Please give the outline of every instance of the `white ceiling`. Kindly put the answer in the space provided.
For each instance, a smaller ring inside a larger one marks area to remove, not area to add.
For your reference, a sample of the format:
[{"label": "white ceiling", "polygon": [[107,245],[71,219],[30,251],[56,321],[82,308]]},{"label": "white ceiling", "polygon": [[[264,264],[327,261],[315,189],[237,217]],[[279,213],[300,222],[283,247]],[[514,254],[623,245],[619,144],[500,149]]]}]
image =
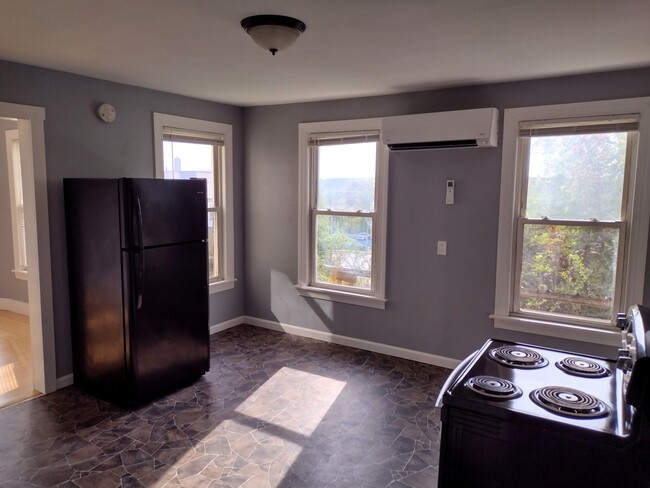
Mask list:
[{"label": "white ceiling", "polygon": [[[243,106],[274,104],[387,94],[444,87],[650,66],[650,0],[179,0],[0,0],[0,58],[164,91]],[[257,14],[291,15],[306,23],[307,29],[294,45],[274,57],[254,44],[240,26],[241,18]]]}]

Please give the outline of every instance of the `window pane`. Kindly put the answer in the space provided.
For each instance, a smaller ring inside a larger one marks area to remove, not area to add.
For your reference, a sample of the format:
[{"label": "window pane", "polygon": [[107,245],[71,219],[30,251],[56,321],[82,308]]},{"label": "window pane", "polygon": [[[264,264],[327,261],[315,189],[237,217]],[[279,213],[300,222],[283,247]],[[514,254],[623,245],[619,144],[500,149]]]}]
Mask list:
[{"label": "window pane", "polygon": [[519,310],[547,312],[601,319],[610,319],[613,313],[619,234],[618,229],[580,226],[562,226],[525,224],[523,233],[522,262]]},{"label": "window pane", "polygon": [[318,146],[318,169],[317,208],[323,210],[357,212],[355,211],[374,212],[375,186],[376,142],[364,143]]},{"label": "window pane", "polygon": [[213,211],[208,211],[208,278],[213,281],[217,278],[219,278],[219,254],[218,250],[219,236],[219,231],[220,225],[217,212]]},{"label": "window pane", "polygon": [[19,263],[15,263],[19,271],[27,271],[26,236],[26,226],[24,210],[24,203],[20,154],[19,139],[12,140],[12,162],[13,188],[15,200],[13,203],[16,216],[16,229],[13,231],[18,239],[13,240],[17,243],[18,249]]},{"label": "window pane", "polygon": [[217,175],[214,174],[214,163],[215,151],[223,151],[223,147],[209,143],[195,142],[163,141],[164,179],[180,179],[199,178],[206,179],[208,192],[207,199],[208,212],[208,277],[210,281],[218,281],[223,279],[222,275],[219,250],[220,242],[221,223],[216,210],[220,204],[218,200],[219,195],[215,193]]},{"label": "window pane", "polygon": [[164,179],[180,179],[201,178],[207,180],[208,198],[208,207],[215,207],[214,179],[213,175],[214,165],[214,149],[216,147],[212,144],[194,143],[171,141],[163,141],[164,170]]},{"label": "window pane", "polygon": [[553,219],[588,220],[593,219],[609,221],[621,220],[621,210],[624,180],[627,133],[606,133],[600,134],[536,137],[531,137],[530,146],[527,199],[525,216],[531,218],[547,217]]},{"label": "window pane", "polygon": [[329,215],[318,215],[316,219],[316,282],[344,285],[364,289],[371,290],[372,250],[372,217],[353,217]]}]

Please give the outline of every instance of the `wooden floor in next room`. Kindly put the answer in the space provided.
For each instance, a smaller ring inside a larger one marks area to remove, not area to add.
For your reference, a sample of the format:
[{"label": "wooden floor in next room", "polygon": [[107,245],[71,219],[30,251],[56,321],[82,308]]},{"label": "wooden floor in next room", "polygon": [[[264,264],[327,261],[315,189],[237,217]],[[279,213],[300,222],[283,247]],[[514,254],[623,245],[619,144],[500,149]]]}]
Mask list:
[{"label": "wooden floor in next room", "polygon": [[24,315],[0,309],[0,408],[23,400],[38,393],[33,390],[32,369],[32,362],[30,340],[29,318]]}]

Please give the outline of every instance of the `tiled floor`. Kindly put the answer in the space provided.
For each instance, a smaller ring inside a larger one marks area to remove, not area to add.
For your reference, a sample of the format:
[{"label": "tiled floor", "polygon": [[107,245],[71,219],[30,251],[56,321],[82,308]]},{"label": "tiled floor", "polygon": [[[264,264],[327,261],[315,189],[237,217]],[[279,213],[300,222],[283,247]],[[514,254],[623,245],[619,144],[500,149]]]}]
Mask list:
[{"label": "tiled floor", "polygon": [[437,485],[438,443],[439,425],[434,418],[434,400],[449,370],[243,325],[212,336],[211,371],[194,384],[134,411],[126,411],[95,399],[71,387],[31,401],[0,410],[0,487],[78,487],[85,488],[124,487],[274,487],[432,488]]}]

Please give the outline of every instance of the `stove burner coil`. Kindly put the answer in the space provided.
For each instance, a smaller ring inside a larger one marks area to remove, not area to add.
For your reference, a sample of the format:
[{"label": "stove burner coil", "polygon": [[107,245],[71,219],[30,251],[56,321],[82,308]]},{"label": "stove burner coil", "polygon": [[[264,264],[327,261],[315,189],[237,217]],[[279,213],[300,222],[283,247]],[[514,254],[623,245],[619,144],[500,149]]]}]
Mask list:
[{"label": "stove burner coil", "polygon": [[536,389],[529,394],[532,401],[541,407],[553,413],[573,418],[593,418],[604,417],[609,415],[610,410],[604,403],[595,397],[582,391],[566,387],[554,386],[549,386]]},{"label": "stove burner coil", "polygon": [[511,399],[516,398],[522,395],[522,390],[510,381],[501,378],[490,376],[477,376],[469,379],[465,382],[465,386],[480,395],[483,396],[495,399]]},{"label": "stove burner coil", "polygon": [[510,367],[532,369],[545,367],[548,363],[548,360],[535,351],[521,346],[508,345],[491,349],[488,354],[490,358],[500,363]]},{"label": "stove burner coil", "polygon": [[611,375],[611,371],[603,366],[592,360],[578,357],[567,357],[556,363],[556,366],[563,371],[571,375],[583,377],[596,378],[606,377]]}]

